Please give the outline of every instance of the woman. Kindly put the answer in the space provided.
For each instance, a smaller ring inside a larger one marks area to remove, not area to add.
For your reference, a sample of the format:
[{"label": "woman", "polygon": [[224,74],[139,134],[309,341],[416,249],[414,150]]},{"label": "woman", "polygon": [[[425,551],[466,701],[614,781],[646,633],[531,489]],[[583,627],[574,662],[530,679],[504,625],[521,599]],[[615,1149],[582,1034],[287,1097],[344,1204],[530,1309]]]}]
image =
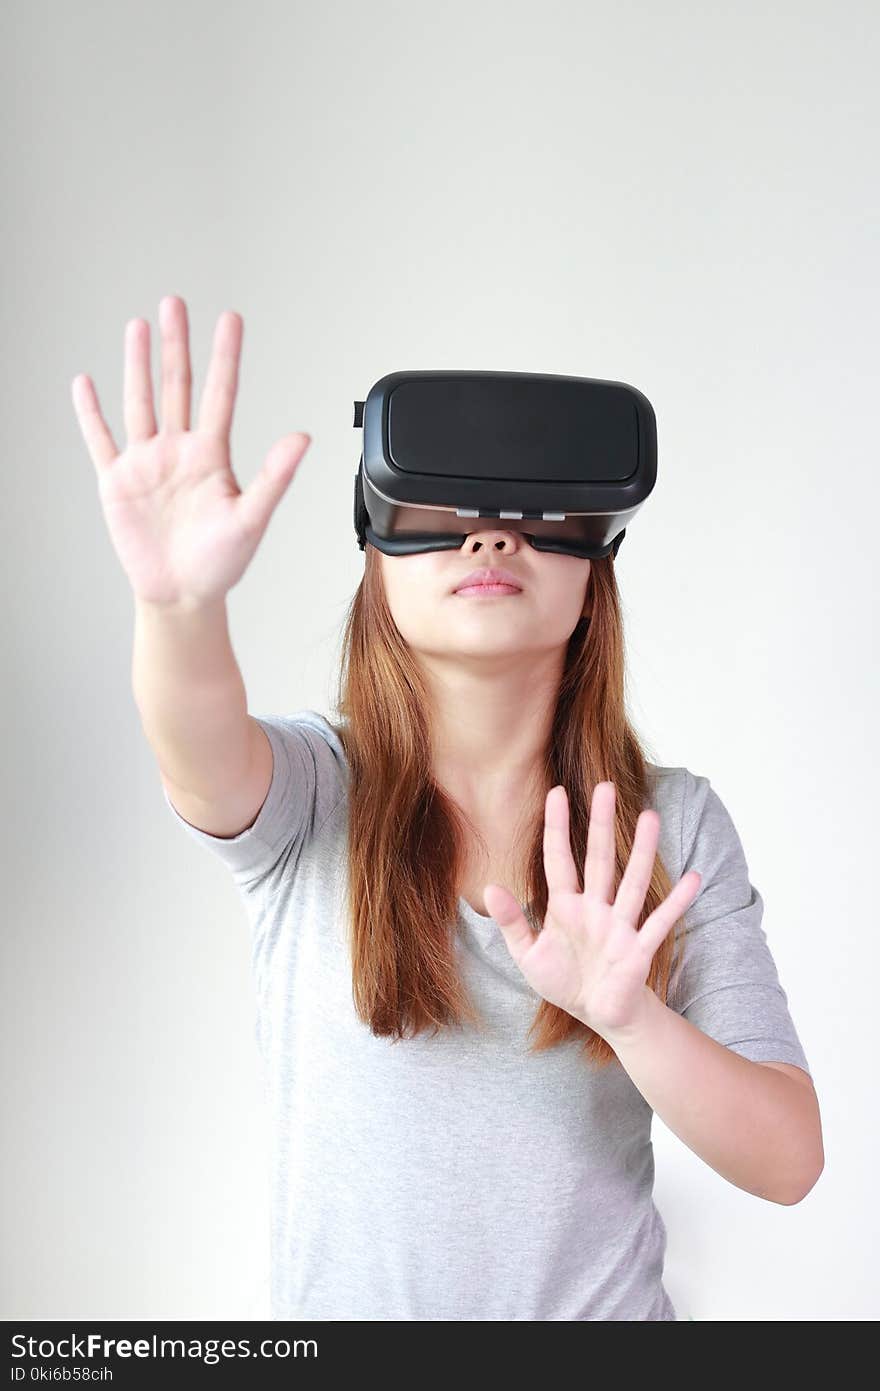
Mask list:
[{"label": "woman", "polygon": [[[534,550],[520,533],[489,525],[463,536],[461,549],[390,557],[370,547],[345,628],[335,725],[315,710],[252,718],[227,633],[225,595],[243,573],[310,440],[304,435],[284,436],[247,492],[234,482],[228,446],[243,327],[239,315],[220,316],[197,428],[189,427],[190,375],[185,305],[173,296],[162,302],[162,430],[153,413],[148,324],[134,319],[126,330],[126,452],[116,450],[87,377],[74,379],[74,403],[94,462],[111,538],[136,595],[134,693],[146,734],[157,755],[167,804],[182,826],[228,865],[247,909],[272,1139],[272,1316],[285,1319],[672,1320],[678,1317],[662,1281],[666,1228],[653,1200],[653,1112],[722,1176],[755,1195],[789,1205],[809,1192],[823,1166],[821,1125],[810,1073],[761,924],[763,908],[729,813],[705,776],[648,762],[624,713],[624,641],[612,556],[594,561]],[[504,568],[514,587],[474,591],[463,582]]]}]

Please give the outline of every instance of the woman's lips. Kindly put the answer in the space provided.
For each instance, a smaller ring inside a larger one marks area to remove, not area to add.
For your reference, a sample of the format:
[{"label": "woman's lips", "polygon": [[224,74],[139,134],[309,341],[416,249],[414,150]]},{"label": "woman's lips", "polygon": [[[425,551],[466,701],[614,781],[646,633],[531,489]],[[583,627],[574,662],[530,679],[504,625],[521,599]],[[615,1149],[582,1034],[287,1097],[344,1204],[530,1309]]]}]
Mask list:
[{"label": "woman's lips", "polygon": [[512,594],[518,594],[522,592],[518,587],[506,583],[492,584],[483,583],[474,585],[465,586],[455,591],[456,595],[485,596],[496,596]]},{"label": "woman's lips", "polygon": [[463,576],[452,592],[469,592],[478,586],[498,587],[497,592],[506,592],[510,590],[521,591],[522,587],[515,573],[499,564],[494,564],[477,567]]}]

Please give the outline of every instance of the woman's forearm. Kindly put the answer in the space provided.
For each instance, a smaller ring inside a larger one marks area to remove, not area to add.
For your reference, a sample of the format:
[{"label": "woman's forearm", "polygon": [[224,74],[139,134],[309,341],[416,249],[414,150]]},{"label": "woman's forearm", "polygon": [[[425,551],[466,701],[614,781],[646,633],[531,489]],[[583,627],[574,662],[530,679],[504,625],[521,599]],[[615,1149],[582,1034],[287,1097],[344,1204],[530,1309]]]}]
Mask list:
[{"label": "woman's forearm", "polygon": [[646,985],[644,1006],[638,1024],[607,1039],[632,1081],[665,1125],[720,1175],[747,1192],[787,1206],[801,1200],[813,1186],[825,1165],[818,1102],[812,1086],[803,1085],[788,1075],[745,1058],[717,1042],[665,1004]]},{"label": "woman's forearm", "polygon": [[225,600],[205,605],[153,605],[136,601],[132,672],[133,693],[145,733],[164,774],[177,786],[207,800],[217,791],[228,787],[237,768],[245,769],[251,757],[252,744],[247,695],[242,675],[231,645]]}]

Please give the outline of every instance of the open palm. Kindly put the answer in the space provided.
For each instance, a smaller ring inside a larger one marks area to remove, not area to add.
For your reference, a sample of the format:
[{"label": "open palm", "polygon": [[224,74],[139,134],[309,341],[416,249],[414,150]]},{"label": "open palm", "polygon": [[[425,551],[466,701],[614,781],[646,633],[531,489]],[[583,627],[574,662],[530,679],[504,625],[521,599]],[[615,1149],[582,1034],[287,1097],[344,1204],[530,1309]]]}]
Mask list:
[{"label": "open palm", "polygon": [[97,474],[99,495],[112,543],[137,598],[152,603],[205,602],[222,598],[243,575],[311,439],[303,431],[283,436],[270,450],[263,467],[246,490],[239,488],[230,460],[230,434],[238,384],[243,322],[239,314],[225,311],[218,320],[197,422],[190,423],[192,382],[187,311],[182,299],[169,295],[160,304],[161,358],[161,397],[158,423],[150,367],[150,325],[143,318],[128,321],[125,336],[123,403],[127,445],[120,452],[104,419],[91,378],[81,373],[72,381],[73,406]]},{"label": "open palm", "polygon": [[656,950],[699,892],[702,876],[693,869],[683,876],[638,930],[636,926],[650,884],[659,836],[660,816],[648,808],[638,818],[631,855],[613,901],[615,858],[614,818],[616,794],[613,782],[601,782],[593,789],[582,892],[578,888],[577,867],[571,850],[568,795],[561,784],[550,789],[545,800],[544,863],[548,889],[547,911],[541,930],[535,933],[514,896],[503,886],[487,884],[483,894],[490,913],[498,923],[511,955],[533,989],[604,1036],[636,1022],[643,1002],[646,982]]}]

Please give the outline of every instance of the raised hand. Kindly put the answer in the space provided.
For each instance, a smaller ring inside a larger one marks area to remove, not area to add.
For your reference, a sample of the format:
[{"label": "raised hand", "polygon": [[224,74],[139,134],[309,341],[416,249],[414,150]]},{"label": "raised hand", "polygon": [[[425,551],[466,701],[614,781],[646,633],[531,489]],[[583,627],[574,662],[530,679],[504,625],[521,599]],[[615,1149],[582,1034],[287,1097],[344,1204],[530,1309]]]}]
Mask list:
[{"label": "raised hand", "polygon": [[101,502],[113,545],[138,599],[157,604],[201,603],[222,598],[242,577],[311,439],[304,432],[283,436],[269,451],[261,471],[243,493],[231,468],[229,438],[237,388],[243,324],[240,314],[226,310],[218,319],[196,428],[190,429],[191,372],[186,306],[182,299],[168,295],[158,306],[161,337],[161,428],[156,425],[150,364],[150,325],[145,319],[131,319],[126,326],[124,350],[124,418],[127,448],[120,453],[103,418],[91,378],[81,373],[72,382],[73,407],[96,471]]},{"label": "raised hand", "polygon": [[499,925],[511,955],[531,987],[546,999],[580,1019],[603,1038],[638,1023],[645,1000],[647,979],[655,951],[698,894],[702,876],[693,869],[681,878],[663,902],[636,928],[651,878],[659,836],[660,816],[654,809],[643,810],[638,818],[632,852],[612,903],[615,859],[614,815],[616,794],[613,782],[597,783],[592,797],[583,880],[584,892],[579,891],[576,865],[571,851],[568,796],[562,784],[550,789],[545,800],[544,863],[548,889],[547,912],[540,933],[533,930],[514,895],[500,885],[486,885],[483,892],[487,908]]}]

